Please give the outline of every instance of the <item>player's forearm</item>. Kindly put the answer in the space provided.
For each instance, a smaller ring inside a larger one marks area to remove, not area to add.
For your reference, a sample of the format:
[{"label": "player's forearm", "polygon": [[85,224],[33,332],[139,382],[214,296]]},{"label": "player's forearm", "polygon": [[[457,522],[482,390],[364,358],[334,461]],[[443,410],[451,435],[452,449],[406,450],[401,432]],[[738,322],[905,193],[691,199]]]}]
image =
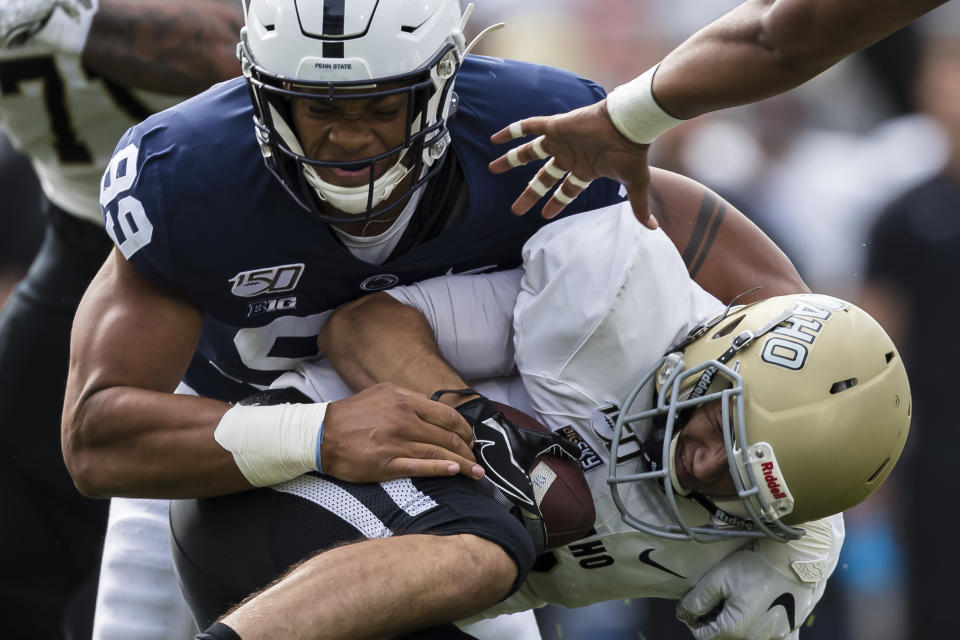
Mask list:
[{"label": "player's forearm", "polygon": [[693,35],[664,58],[654,79],[653,92],[661,106],[677,118],[690,118],[707,112],[757,101],[783,92],[802,84],[848,55],[871,45],[947,0],[852,0],[841,2],[833,0],[748,0]]},{"label": "player's forearm", "polygon": [[200,92],[215,83],[238,75],[240,70],[236,54],[236,46],[243,21],[241,4],[235,0],[200,0],[186,1],[140,0],[100,0],[83,53],[84,63],[111,81],[127,86],[177,95],[190,95]]},{"label": "player's forearm", "polygon": [[[397,301],[385,294],[375,294],[345,305],[334,312],[319,333],[318,347],[347,385],[356,392],[380,382],[391,382],[428,395],[439,389],[458,389],[467,386],[459,374],[444,360],[428,323],[420,312]],[[445,402],[461,402],[463,398],[448,395],[440,399]]]},{"label": "player's forearm", "polygon": [[62,438],[64,459],[78,489],[84,494],[95,497],[181,498],[220,495],[246,490],[251,487],[238,470],[232,455],[215,441],[213,433],[228,404],[217,400],[124,387],[111,387],[92,394],[74,409],[68,405],[64,415]]}]

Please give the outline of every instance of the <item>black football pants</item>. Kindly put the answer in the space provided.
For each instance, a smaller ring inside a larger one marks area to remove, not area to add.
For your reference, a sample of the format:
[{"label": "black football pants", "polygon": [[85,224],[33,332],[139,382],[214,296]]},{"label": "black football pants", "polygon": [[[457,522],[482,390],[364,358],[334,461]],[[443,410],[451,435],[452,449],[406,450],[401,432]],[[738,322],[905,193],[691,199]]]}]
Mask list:
[{"label": "black football pants", "polygon": [[[60,448],[60,424],[69,353],[69,338],[73,317],[82,294],[112,247],[102,227],[78,219],[51,205],[43,244],[24,279],[17,286],[0,313],[0,550],[0,601],[5,612],[3,638],[89,638],[92,626],[92,609],[109,501],[88,499],[78,494],[65,468]],[[68,624],[70,631],[62,632],[62,621],[68,610],[80,619]],[[70,602],[81,593],[81,600]]]}]

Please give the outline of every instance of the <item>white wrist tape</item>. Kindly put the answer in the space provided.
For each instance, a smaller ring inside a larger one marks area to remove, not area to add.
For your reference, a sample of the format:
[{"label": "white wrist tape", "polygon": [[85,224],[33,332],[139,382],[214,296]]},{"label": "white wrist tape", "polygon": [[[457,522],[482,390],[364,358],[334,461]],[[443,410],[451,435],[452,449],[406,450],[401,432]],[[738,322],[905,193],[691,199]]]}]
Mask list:
[{"label": "white wrist tape", "polygon": [[607,110],[614,125],[620,133],[633,142],[640,144],[649,144],[659,135],[685,121],[674,117],[665,111],[657,102],[652,93],[653,78],[660,63],[631,81],[614,89],[606,98]]},{"label": "white wrist tape", "polygon": [[56,51],[81,55],[91,27],[93,18],[98,9],[98,0],[89,0],[89,2],[79,2],[75,0],[68,0],[67,4],[76,15],[72,17],[65,8],[61,6],[55,7],[44,27],[34,36],[35,40],[51,47]]},{"label": "white wrist tape", "polygon": [[267,406],[234,406],[225,413],[214,432],[215,439],[222,447],[231,452],[238,467],[246,479],[254,486],[268,486],[292,479],[310,471],[321,471],[320,453],[323,433],[323,422],[328,402],[311,404],[286,404]]}]

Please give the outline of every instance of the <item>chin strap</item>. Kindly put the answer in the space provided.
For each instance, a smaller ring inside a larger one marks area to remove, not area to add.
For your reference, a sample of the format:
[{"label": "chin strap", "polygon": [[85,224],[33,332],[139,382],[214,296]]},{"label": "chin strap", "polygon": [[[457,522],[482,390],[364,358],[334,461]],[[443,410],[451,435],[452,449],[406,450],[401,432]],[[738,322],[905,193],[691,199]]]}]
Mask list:
[{"label": "chin strap", "polygon": [[[794,314],[793,310],[788,309],[784,311],[758,330],[754,331],[744,331],[734,337],[729,348],[715,360],[724,365],[731,360],[736,353],[750,344],[755,340],[775,328]],[[702,396],[708,389],[718,369],[714,365],[705,369],[690,395],[691,399]]]},{"label": "chin strap", "polygon": [[[756,331],[744,331],[734,337],[729,348],[716,359],[720,364],[725,364],[733,358],[737,352],[749,345],[757,338],[772,330],[792,315],[792,310],[786,310]],[[689,496],[695,500],[709,512],[715,524],[747,529],[755,529],[756,525],[753,521],[730,513],[722,509],[704,495],[696,492],[690,492]],[[705,394],[709,388],[718,369],[713,365],[704,370],[690,395],[690,399],[699,397]]]},{"label": "chin strap", "polygon": [[307,181],[320,199],[328,203],[339,211],[353,215],[359,215],[368,213],[390,197],[393,191],[407,176],[412,168],[402,163],[408,149],[404,149],[398,161],[380,177],[374,180],[372,188],[372,199],[370,184],[353,187],[342,187],[323,180],[311,165],[303,164],[303,170]]},{"label": "chin strap", "polygon": [[693,499],[709,512],[713,523],[722,526],[751,530],[756,529],[756,525],[752,520],[741,517],[725,511],[719,507],[707,497],[697,492],[690,492],[688,496]]},{"label": "chin strap", "polygon": [[[465,56],[485,37],[490,33],[506,26],[505,23],[496,23],[485,28],[467,45],[462,55]],[[472,15],[474,8],[474,3],[469,3],[463,13],[460,26],[460,31],[464,32],[467,23]]]},{"label": "chin strap", "polygon": [[[409,149],[404,149],[396,163],[381,176],[373,181],[371,205],[368,210],[368,201],[371,197],[371,186],[368,181],[367,185],[352,187],[342,187],[322,180],[312,165],[299,161],[304,178],[320,199],[341,212],[353,215],[365,214],[388,198],[393,191],[406,177],[412,169],[402,163]],[[305,153],[297,137],[282,114],[273,105],[267,102],[276,131],[294,154],[305,157]],[[368,171],[373,172],[374,168],[371,164]]]},{"label": "chin strap", "polygon": [[641,456],[644,462],[651,471],[656,471],[664,467],[662,458],[663,454],[662,448],[665,435],[665,419],[661,416],[657,416],[661,419],[654,419],[653,428],[648,437],[639,443]]}]

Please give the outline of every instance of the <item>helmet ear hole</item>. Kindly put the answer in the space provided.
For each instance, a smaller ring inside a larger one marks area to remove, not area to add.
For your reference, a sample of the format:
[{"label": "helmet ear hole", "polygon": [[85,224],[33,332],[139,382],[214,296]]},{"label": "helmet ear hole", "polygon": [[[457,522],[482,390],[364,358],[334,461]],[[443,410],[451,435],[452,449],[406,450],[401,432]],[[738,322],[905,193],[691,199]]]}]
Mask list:
[{"label": "helmet ear hole", "polygon": [[836,394],[856,386],[857,382],[856,378],[851,378],[846,380],[836,382],[832,384],[830,390],[830,394]]},{"label": "helmet ear hole", "polygon": [[874,482],[882,473],[890,462],[890,458],[887,458],[877,469],[870,477],[867,481],[868,485]]},{"label": "helmet ear hole", "polygon": [[892,351],[885,353],[885,358],[887,363],[889,364],[893,359],[895,357],[895,353]]},{"label": "helmet ear hole", "polygon": [[723,327],[716,333],[712,336],[712,340],[726,336],[733,332],[742,321],[746,315],[741,315],[734,319]]}]

